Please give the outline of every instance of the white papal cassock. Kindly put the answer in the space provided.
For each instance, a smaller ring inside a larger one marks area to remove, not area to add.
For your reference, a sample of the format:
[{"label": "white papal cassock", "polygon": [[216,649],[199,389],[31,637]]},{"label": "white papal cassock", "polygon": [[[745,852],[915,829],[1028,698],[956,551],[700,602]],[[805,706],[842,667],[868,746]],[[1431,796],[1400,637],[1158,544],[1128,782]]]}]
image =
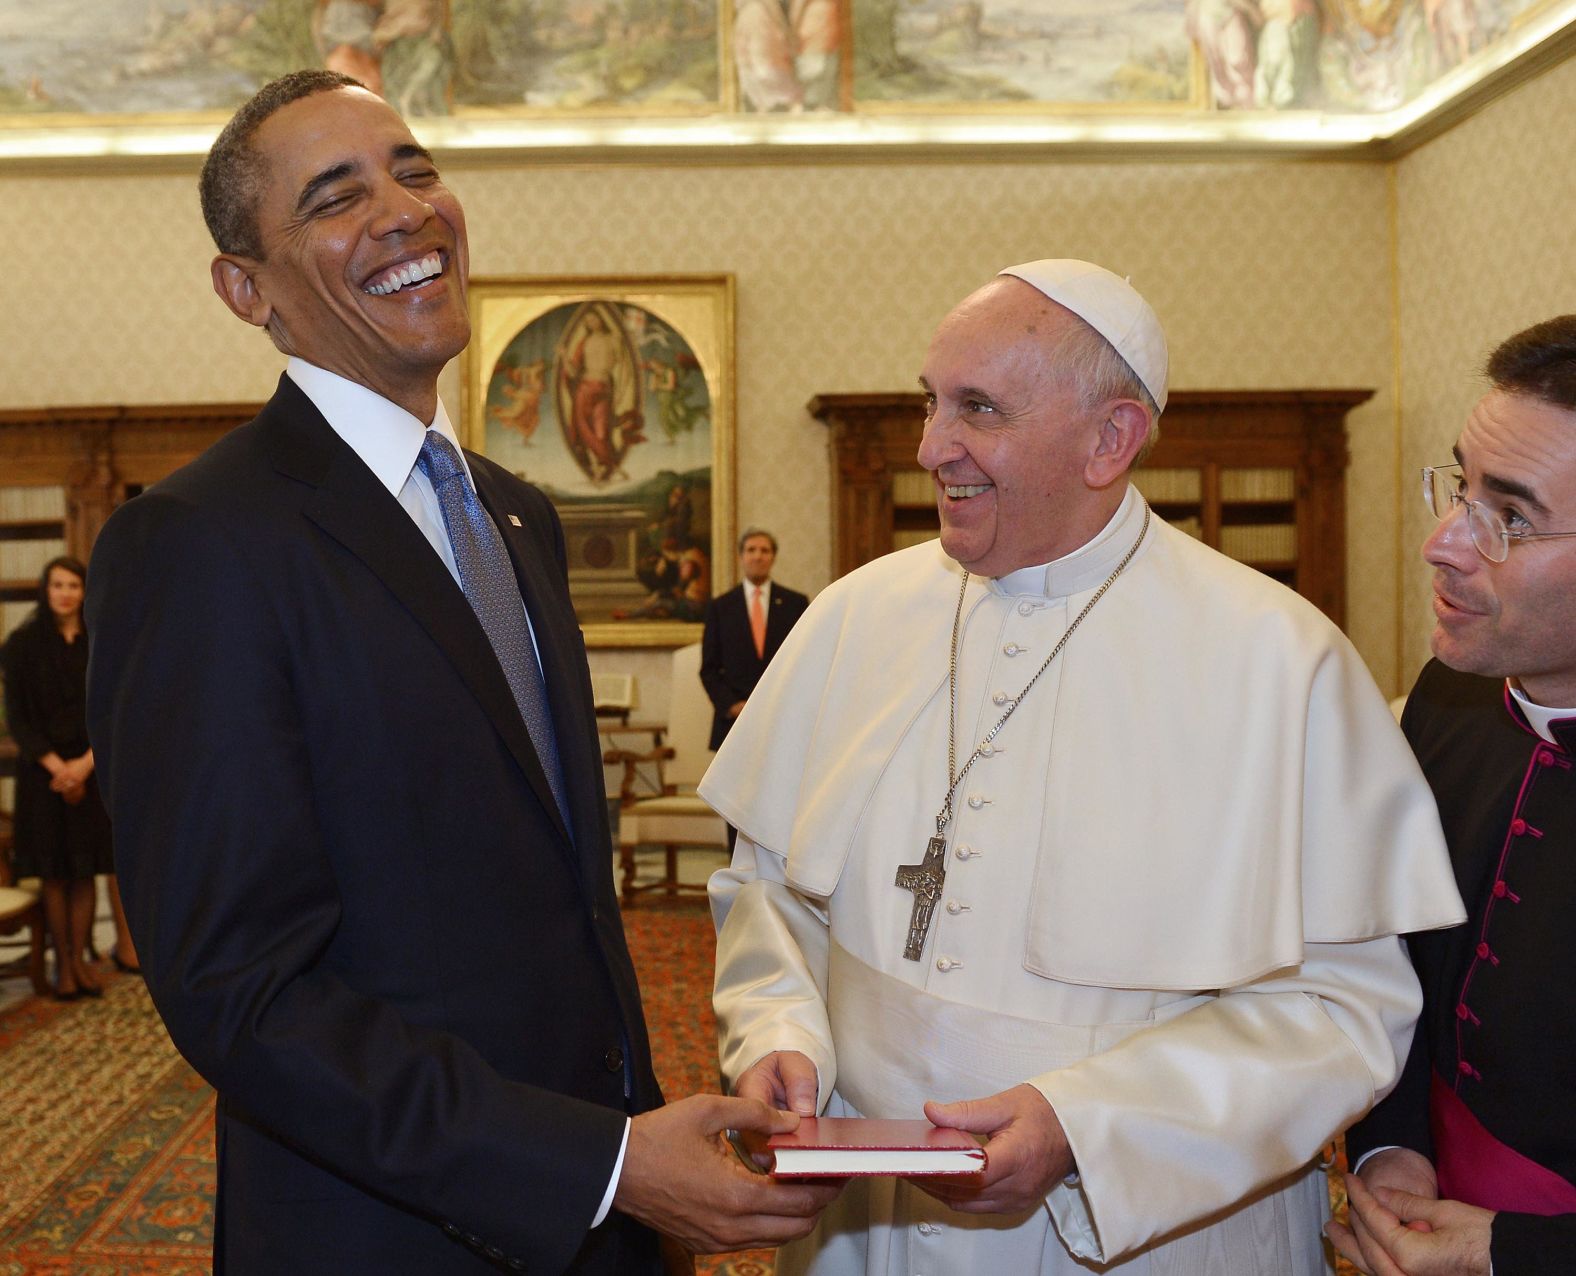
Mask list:
[{"label": "white papal cassock", "polygon": [[[1328,1206],[1318,1150],[1390,1088],[1409,1043],[1421,995],[1397,934],[1463,919],[1431,796],[1379,693],[1346,638],[1304,599],[1154,519],[1141,549],[962,783],[951,826],[945,888],[920,963],[902,959],[913,895],[893,885],[898,865],[920,861],[947,783],[948,645],[961,571],[933,542],[877,560],[827,588],[778,654],[704,780],[701,792],[741,832],[732,866],[712,877],[722,1066],[729,1081],[770,1050],[801,1050],[819,1066],[823,1108],[829,1114],[919,1118],[923,1101],[982,1097],[1030,1080],[1062,1120],[1082,1177],[1053,1189],[1042,1208],[1012,1219],[957,1214],[900,1180],[854,1180],[809,1239],[781,1253],[779,1271],[907,1276],[1090,1272],[1298,1276],[1324,1270],[1320,1230]],[[1138,535],[1145,507],[1133,489],[1097,539],[1054,564],[967,584],[959,666],[958,761],[969,755]]]}]

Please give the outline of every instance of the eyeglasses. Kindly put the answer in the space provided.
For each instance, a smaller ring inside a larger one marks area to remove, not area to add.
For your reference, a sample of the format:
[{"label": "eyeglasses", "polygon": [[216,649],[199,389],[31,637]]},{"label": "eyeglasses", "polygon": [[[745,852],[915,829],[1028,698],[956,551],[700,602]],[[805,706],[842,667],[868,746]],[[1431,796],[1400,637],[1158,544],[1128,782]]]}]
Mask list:
[{"label": "eyeglasses", "polygon": [[1530,540],[1576,537],[1576,532],[1537,532],[1510,530],[1499,513],[1465,496],[1461,465],[1453,464],[1444,466],[1422,466],[1423,494],[1428,509],[1441,521],[1447,520],[1459,509],[1466,509],[1469,534],[1475,548],[1488,562],[1501,563],[1506,560],[1512,543]]}]

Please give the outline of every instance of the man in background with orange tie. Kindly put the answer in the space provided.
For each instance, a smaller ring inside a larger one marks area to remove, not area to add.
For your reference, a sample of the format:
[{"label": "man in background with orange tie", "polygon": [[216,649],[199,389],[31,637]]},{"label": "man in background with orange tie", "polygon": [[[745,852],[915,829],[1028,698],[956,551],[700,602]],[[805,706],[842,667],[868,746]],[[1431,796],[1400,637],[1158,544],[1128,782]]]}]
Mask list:
[{"label": "man in background with orange tie", "polygon": [[[741,584],[710,601],[705,612],[700,677],[715,710],[709,748],[715,750],[721,745],[769,663],[809,604],[807,596],[773,583],[769,577],[778,551],[775,535],[761,528],[751,526],[741,534],[738,544]],[[731,848],[734,829],[728,829]]]}]

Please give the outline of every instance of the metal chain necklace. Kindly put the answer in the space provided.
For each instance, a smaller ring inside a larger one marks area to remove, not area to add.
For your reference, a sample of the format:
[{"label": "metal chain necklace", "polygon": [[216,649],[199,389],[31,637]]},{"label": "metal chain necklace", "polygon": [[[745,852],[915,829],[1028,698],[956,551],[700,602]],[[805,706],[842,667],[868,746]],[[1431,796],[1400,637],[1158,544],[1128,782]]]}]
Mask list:
[{"label": "metal chain necklace", "polygon": [[1047,671],[1081,623],[1128,566],[1142,544],[1150,522],[1150,511],[1146,504],[1141,532],[1116,566],[1069,625],[1038,670],[1018,694],[1008,701],[1005,711],[958,770],[956,763],[956,722],[957,670],[962,608],[970,573],[964,571],[952,627],[949,664],[949,695],[948,788],[942,805],[936,816],[936,834],[929,839],[923,859],[919,863],[899,865],[895,885],[914,894],[909,930],[903,956],[907,960],[919,960],[945,879],[946,828],[951,819],[956,790],[977,760],[981,757],[1042,675]]}]

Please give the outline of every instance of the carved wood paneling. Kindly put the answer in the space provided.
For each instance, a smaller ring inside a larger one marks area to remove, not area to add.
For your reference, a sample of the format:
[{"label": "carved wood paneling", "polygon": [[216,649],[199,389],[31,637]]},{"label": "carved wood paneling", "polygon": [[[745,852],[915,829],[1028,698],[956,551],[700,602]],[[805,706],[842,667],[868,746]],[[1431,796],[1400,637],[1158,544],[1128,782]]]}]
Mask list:
[{"label": "carved wood paneling", "polygon": [[225,432],[256,415],[257,404],[93,406],[0,410],[0,483],[6,486],[57,486],[66,488],[67,506],[65,537],[69,552],[86,560],[102,524],[130,492],[151,484],[191,460]]},{"label": "carved wood paneling", "polygon": [[[1344,625],[1346,602],[1345,470],[1349,462],[1345,425],[1346,413],[1372,396],[1369,390],[1334,389],[1262,391],[1175,391],[1161,420],[1161,438],[1146,465],[1155,468],[1195,468],[1200,471],[1203,496],[1198,510],[1203,540],[1218,545],[1222,522],[1220,473],[1223,468],[1293,469],[1297,559],[1286,574],[1295,588],[1338,623]],[[923,430],[923,397],[919,392],[820,394],[809,402],[808,411],[829,426],[837,576],[892,550],[894,543],[893,475],[920,469],[915,456]]]}]

